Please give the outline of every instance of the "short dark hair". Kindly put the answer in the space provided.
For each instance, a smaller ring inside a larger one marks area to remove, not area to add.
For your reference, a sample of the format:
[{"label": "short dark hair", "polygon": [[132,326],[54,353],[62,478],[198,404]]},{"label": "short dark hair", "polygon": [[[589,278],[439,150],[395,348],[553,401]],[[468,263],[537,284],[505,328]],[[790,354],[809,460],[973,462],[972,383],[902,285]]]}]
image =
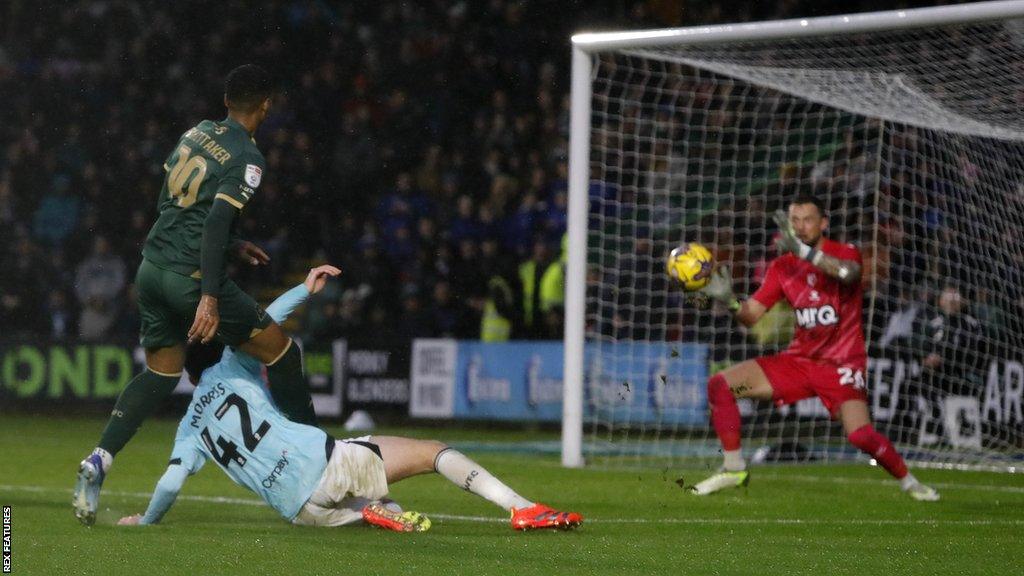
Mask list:
[{"label": "short dark hair", "polygon": [[196,343],[189,345],[186,352],[185,369],[188,373],[190,381],[195,385],[197,385],[204,371],[218,362],[222,356],[224,349],[224,345],[216,341],[212,341],[207,344]]},{"label": "short dark hair", "polygon": [[245,112],[250,112],[254,110],[264,101],[272,95],[274,89],[274,85],[270,75],[264,68],[254,64],[245,64],[230,71],[225,80],[224,90],[226,99],[229,107]]},{"label": "short dark hair", "polygon": [[828,217],[828,212],[825,203],[816,195],[809,193],[800,193],[794,197],[790,203],[790,205],[799,204],[812,204],[817,207],[820,214],[824,217]]}]

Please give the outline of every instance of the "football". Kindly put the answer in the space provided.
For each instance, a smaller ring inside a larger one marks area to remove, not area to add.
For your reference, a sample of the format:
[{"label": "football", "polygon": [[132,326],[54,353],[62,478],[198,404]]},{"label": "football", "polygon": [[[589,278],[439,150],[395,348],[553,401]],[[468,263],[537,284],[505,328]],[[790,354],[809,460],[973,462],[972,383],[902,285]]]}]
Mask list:
[{"label": "football", "polygon": [[697,243],[688,243],[673,249],[669,255],[666,264],[666,272],[673,278],[680,282],[686,291],[693,291],[700,290],[708,284],[713,269],[714,259],[710,251],[702,245]]}]

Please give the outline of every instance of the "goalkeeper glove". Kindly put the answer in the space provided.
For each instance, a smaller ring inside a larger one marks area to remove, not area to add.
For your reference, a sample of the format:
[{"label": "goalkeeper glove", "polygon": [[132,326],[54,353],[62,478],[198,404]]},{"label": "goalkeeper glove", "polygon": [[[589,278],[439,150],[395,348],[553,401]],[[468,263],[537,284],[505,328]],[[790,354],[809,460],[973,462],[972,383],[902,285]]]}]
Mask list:
[{"label": "goalkeeper glove", "polygon": [[740,304],[733,291],[731,272],[728,265],[720,265],[712,274],[708,284],[699,291],[704,295],[725,304],[732,312],[739,310]]},{"label": "goalkeeper glove", "polygon": [[780,209],[774,213],[773,219],[778,226],[780,231],[780,235],[775,242],[776,248],[781,256],[786,253],[793,253],[803,260],[807,260],[816,265],[822,256],[822,252],[811,247],[804,243],[797,237],[789,220],[785,212]]}]

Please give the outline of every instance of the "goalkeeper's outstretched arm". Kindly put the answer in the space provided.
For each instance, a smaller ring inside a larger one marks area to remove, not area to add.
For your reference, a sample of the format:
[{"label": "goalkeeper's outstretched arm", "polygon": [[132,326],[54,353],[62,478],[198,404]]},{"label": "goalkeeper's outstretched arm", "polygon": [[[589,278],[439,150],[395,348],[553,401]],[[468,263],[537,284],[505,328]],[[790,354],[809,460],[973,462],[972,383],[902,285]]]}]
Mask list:
[{"label": "goalkeeper's outstretched arm", "polygon": [[752,298],[742,301],[739,309],[735,315],[736,320],[748,328],[753,326],[766,313],[767,309],[763,304]]},{"label": "goalkeeper's outstretched arm", "polygon": [[854,285],[860,282],[862,272],[860,264],[852,260],[844,260],[824,253],[818,250],[811,249],[807,259],[825,274],[834,278],[844,285]]},{"label": "goalkeeper's outstretched arm", "polygon": [[855,285],[861,281],[862,266],[857,261],[841,259],[827,254],[802,242],[796,235],[787,217],[783,211],[779,210],[774,214],[773,218],[779,227],[780,235],[776,242],[776,246],[780,254],[791,253],[804,260],[808,261],[824,273],[845,285]]},{"label": "goalkeeper's outstretched arm", "polygon": [[701,291],[709,297],[720,302],[734,312],[736,320],[745,326],[752,327],[764,315],[767,309],[762,303],[752,298],[741,302],[733,292],[730,268],[726,265],[722,265],[712,273],[711,279],[706,287]]}]

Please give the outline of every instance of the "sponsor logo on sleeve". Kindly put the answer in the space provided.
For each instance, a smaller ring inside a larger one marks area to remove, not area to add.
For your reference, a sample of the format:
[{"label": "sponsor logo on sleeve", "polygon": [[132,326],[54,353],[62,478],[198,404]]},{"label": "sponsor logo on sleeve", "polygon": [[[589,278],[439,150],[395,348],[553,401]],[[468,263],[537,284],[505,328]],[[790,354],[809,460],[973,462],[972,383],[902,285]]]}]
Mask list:
[{"label": "sponsor logo on sleeve", "polygon": [[258,166],[251,164],[246,164],[244,181],[252,188],[257,188],[261,181],[262,173],[262,169]]}]

